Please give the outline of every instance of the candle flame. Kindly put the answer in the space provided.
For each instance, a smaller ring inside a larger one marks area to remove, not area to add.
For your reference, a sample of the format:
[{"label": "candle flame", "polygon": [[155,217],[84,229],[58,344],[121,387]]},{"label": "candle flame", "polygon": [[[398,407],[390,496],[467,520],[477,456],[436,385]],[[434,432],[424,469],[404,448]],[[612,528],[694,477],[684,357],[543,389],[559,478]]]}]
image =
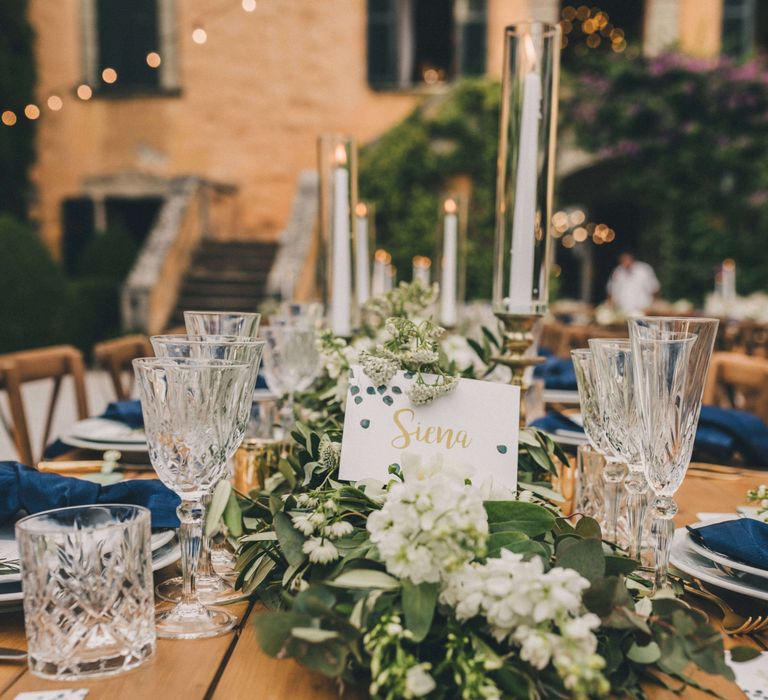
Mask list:
[{"label": "candle flame", "polygon": [[389,265],[392,259],[390,254],[386,250],[380,249],[375,252],[374,257],[375,261]]},{"label": "candle flame", "polygon": [[451,198],[444,201],[444,209],[447,214],[455,214],[457,211],[457,206],[456,201]]},{"label": "candle flame", "polygon": [[355,212],[358,217],[363,217],[367,216],[368,210],[367,205],[363,202],[358,202],[355,207]]},{"label": "candle flame", "polygon": [[413,266],[417,268],[429,269],[431,266],[431,258],[424,256],[414,256],[412,260]]},{"label": "candle flame", "polygon": [[347,164],[347,157],[346,150],[343,144],[338,144],[335,149],[334,153],[335,163],[339,166],[343,166]]},{"label": "candle flame", "polygon": [[530,33],[526,33],[522,41],[522,44],[525,61],[525,72],[535,72],[537,65],[537,54],[535,45]]},{"label": "candle flame", "polygon": [[722,265],[723,269],[725,269],[730,270],[735,269],[736,265],[735,260],[729,258],[724,260],[723,261]]}]

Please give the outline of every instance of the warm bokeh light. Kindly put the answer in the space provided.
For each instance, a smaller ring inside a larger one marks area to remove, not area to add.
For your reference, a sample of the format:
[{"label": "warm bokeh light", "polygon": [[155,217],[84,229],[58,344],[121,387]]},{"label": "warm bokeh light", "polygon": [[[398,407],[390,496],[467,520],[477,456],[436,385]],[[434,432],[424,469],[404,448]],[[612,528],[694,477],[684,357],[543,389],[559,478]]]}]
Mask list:
[{"label": "warm bokeh light", "polygon": [[577,226],[583,224],[586,218],[585,213],[581,210],[574,210],[569,217],[571,225]]},{"label": "warm bokeh light", "polygon": [[34,104],[29,104],[25,106],[24,113],[26,117],[30,120],[35,120],[39,118],[40,114],[40,110],[38,106]]},{"label": "warm bokeh light", "polygon": [[566,248],[573,248],[575,244],[574,236],[570,234],[566,234],[562,239],[562,245]]},{"label": "warm bokeh light", "polygon": [[368,210],[367,205],[363,202],[358,202],[355,207],[355,214],[359,217],[363,217],[367,216]]},{"label": "warm bokeh light", "polygon": [[108,84],[112,84],[116,82],[118,77],[117,71],[114,68],[108,67],[103,69],[101,76],[103,81]]},{"label": "warm bokeh light", "polygon": [[440,74],[435,68],[429,68],[423,71],[423,79],[426,84],[431,85],[437,84],[440,80]]},{"label": "warm bokeh light", "polygon": [[8,126],[12,126],[16,124],[17,120],[16,114],[12,111],[8,110],[4,110],[0,116],[0,120],[4,125]]},{"label": "warm bokeh light", "polygon": [[201,27],[196,27],[193,31],[191,36],[194,43],[201,45],[206,43],[207,39],[207,32]]},{"label": "warm bokeh light", "polygon": [[375,261],[381,263],[390,264],[392,259],[391,255],[387,251],[383,249],[379,249],[375,252],[374,257]]},{"label": "warm bokeh light", "polygon": [[591,48],[596,48],[600,45],[601,41],[601,37],[597,34],[591,34],[586,41],[587,45]]},{"label": "warm bokeh light", "polygon": [[457,205],[455,201],[451,198],[445,200],[444,205],[444,209],[447,214],[455,214],[457,211]]},{"label": "warm bokeh light", "polygon": [[576,18],[576,8],[572,6],[568,6],[563,9],[561,13],[564,20],[571,21]]},{"label": "warm bokeh light", "polygon": [[723,260],[722,264],[722,268],[725,270],[731,270],[735,269],[736,265],[735,260],[730,258]]},{"label": "warm bokeh light", "polygon": [[160,54],[154,51],[148,53],[146,57],[146,62],[149,67],[154,68],[158,68],[161,64],[162,60]]},{"label": "warm bokeh light", "polygon": [[47,101],[47,107],[53,111],[57,111],[61,110],[63,106],[63,102],[62,98],[57,95],[51,95]]},{"label": "warm bokeh light", "polygon": [[91,86],[84,84],[78,86],[76,93],[79,99],[86,101],[92,97],[93,92]]},{"label": "warm bokeh light", "polygon": [[575,15],[578,20],[583,21],[589,18],[590,14],[590,10],[587,6],[583,5],[578,7],[576,11],[576,15]]},{"label": "warm bokeh light", "polygon": [[257,4],[256,0],[242,0],[242,7],[244,11],[248,12],[252,12],[256,10]]},{"label": "warm bokeh light", "polygon": [[427,269],[431,267],[431,258],[424,256],[417,256],[419,255],[413,257],[412,261],[413,267]]},{"label": "warm bokeh light", "polygon": [[560,265],[558,264],[553,264],[552,269],[551,267],[552,273],[552,274],[555,278],[559,278],[560,277],[562,273],[562,269]]},{"label": "warm bokeh light", "polygon": [[586,228],[580,226],[576,228],[573,232],[573,239],[577,242],[585,242],[588,236],[588,232]]}]

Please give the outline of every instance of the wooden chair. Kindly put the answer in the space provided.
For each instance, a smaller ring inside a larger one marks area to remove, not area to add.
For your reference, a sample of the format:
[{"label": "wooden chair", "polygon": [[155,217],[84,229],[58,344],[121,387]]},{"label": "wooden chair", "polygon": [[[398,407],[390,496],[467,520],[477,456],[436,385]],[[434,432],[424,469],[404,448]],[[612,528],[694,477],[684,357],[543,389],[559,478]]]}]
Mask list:
[{"label": "wooden chair", "polygon": [[118,400],[130,399],[133,385],[133,372],[131,362],[134,358],[153,356],[153,352],[149,339],[145,336],[136,334],[95,344],[93,352],[95,362],[109,373]]},{"label": "wooden chair", "polygon": [[703,403],[708,404],[747,410],[759,416],[764,422],[768,422],[768,359],[746,356],[740,353],[718,352],[713,354],[704,391]]},{"label": "wooden chair", "polygon": [[54,383],[43,433],[41,453],[47,445],[63,378],[69,375],[73,379],[78,419],[83,419],[89,416],[85,383],[85,367],[81,352],[73,346],[63,345],[0,355],[0,389],[7,391],[11,423],[7,426],[16,447],[19,458],[28,465],[35,465],[22,394],[22,384],[43,379],[53,379]]}]

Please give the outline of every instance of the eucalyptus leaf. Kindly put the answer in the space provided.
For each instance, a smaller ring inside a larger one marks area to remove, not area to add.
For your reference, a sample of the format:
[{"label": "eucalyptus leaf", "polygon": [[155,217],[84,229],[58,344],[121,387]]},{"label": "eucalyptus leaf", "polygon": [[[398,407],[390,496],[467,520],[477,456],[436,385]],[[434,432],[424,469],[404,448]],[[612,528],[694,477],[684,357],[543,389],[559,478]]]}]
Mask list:
[{"label": "eucalyptus leaf", "polygon": [[232,489],[229,480],[225,479],[218,483],[214,490],[211,500],[206,512],[205,529],[205,535],[209,537],[218,532],[220,525],[220,521],[227,505]]},{"label": "eucalyptus leaf", "polygon": [[573,569],[592,582],[603,577],[605,573],[605,558],[603,554],[601,541],[593,539],[581,539],[569,538],[558,545],[556,553],[556,561],[558,565],[567,568]]},{"label": "eucalyptus leaf", "polygon": [[293,527],[291,520],[285,513],[279,512],[274,517],[273,524],[279,541],[281,552],[290,565],[299,565],[305,560],[306,556],[302,549],[305,539],[301,533]]},{"label": "eucalyptus leaf", "polygon": [[243,533],[243,521],[242,510],[236,493],[231,490],[223,515],[223,519],[230,536],[237,538],[241,537]]},{"label": "eucalyptus leaf", "polygon": [[402,582],[402,602],[406,625],[413,635],[414,641],[418,643],[425,638],[431,627],[438,595],[438,583],[428,583],[414,584],[405,578]]},{"label": "eucalyptus leaf", "polygon": [[760,656],[762,652],[756,648],[745,646],[731,647],[731,658],[734,662],[741,663],[749,661]]},{"label": "eucalyptus leaf", "polygon": [[293,627],[290,634],[295,638],[314,644],[326,642],[331,639],[338,639],[339,635],[337,632],[310,627]]},{"label": "eucalyptus leaf", "polygon": [[289,611],[290,612],[260,612],[252,616],[260,647],[268,656],[277,657],[291,637],[292,628],[311,625],[312,617]]},{"label": "eucalyptus leaf", "polygon": [[648,664],[652,664],[659,660],[661,656],[661,650],[658,644],[653,641],[643,647],[635,643],[630,648],[627,653],[627,658],[634,662],[647,665]]},{"label": "eucalyptus leaf", "polygon": [[531,537],[541,535],[551,530],[555,523],[555,518],[551,512],[545,508],[536,504],[519,501],[485,501],[484,504],[491,531],[508,530],[513,530],[521,532]]},{"label": "eucalyptus leaf", "polygon": [[258,565],[254,564],[252,568],[246,575],[246,580],[242,589],[244,594],[250,595],[261,585],[271,571],[275,566],[275,562],[272,558],[265,556],[259,561]]},{"label": "eucalyptus leaf", "polygon": [[491,533],[488,539],[487,546],[487,554],[488,558],[495,558],[500,556],[501,549],[508,549],[513,552],[512,546],[525,542],[531,542],[530,538],[524,533],[517,531],[503,531],[499,532]]},{"label": "eucalyptus leaf", "polygon": [[371,569],[356,569],[344,572],[332,580],[326,581],[326,585],[338,588],[367,589],[396,590],[400,588],[400,582],[395,578],[383,572]]}]

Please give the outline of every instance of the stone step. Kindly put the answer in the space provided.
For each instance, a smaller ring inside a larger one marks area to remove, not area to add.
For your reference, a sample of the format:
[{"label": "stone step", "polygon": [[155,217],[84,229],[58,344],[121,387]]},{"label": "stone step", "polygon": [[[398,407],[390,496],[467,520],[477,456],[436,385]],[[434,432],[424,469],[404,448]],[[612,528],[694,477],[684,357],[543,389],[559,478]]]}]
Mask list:
[{"label": "stone step", "polygon": [[264,291],[264,285],[260,283],[248,284],[244,283],[218,282],[195,282],[187,281],[181,286],[180,296],[237,297],[257,298],[258,299],[262,298]]}]

